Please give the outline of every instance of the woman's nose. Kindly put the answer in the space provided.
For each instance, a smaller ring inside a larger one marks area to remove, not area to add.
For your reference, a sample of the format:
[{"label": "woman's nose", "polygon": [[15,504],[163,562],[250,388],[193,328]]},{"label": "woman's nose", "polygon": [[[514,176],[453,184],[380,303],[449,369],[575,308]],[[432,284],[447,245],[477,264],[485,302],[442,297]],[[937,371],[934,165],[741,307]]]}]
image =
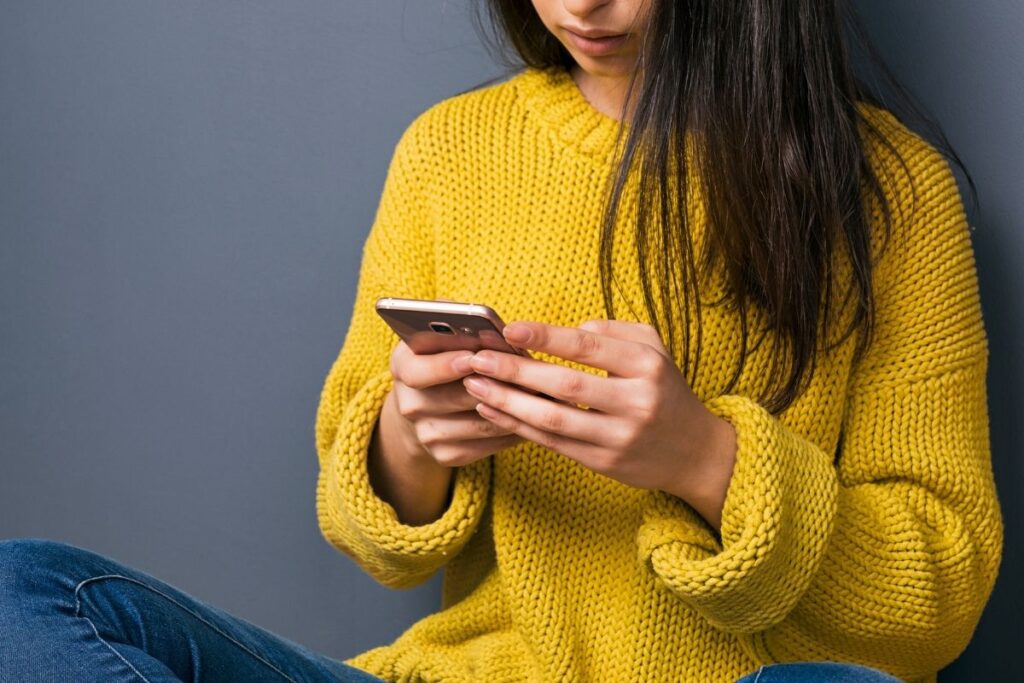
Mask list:
[{"label": "woman's nose", "polygon": [[587,15],[602,6],[609,4],[615,0],[563,0],[565,10],[576,16],[582,17]]}]

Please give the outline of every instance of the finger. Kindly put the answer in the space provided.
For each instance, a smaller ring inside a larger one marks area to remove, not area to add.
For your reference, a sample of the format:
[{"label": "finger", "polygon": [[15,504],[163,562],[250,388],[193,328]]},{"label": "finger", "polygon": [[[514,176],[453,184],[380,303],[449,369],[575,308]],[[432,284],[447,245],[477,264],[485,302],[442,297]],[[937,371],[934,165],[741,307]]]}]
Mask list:
[{"label": "finger", "polygon": [[587,443],[608,447],[619,445],[619,434],[615,431],[620,422],[613,416],[595,411],[585,410],[548,400],[525,392],[514,386],[488,378],[470,377],[463,380],[469,393],[477,397],[480,401],[538,429]]},{"label": "finger", "polygon": [[397,348],[393,356],[392,373],[395,378],[410,387],[421,389],[457,380],[473,372],[467,361],[473,352],[462,350],[457,350],[428,354],[416,354],[405,345],[405,349]]},{"label": "finger", "polygon": [[614,337],[624,340],[648,344],[667,357],[671,357],[656,328],[649,324],[645,323],[608,319],[592,319],[582,323],[579,327],[587,331]]},{"label": "finger", "polygon": [[471,357],[470,363],[475,372],[511,384],[543,393],[571,404],[583,404],[604,412],[613,412],[620,401],[619,396],[618,379],[598,376],[576,369],[505,353],[490,351],[479,351]]},{"label": "finger", "polygon": [[506,436],[482,439],[474,439],[442,444],[429,452],[435,461],[444,466],[453,467],[466,465],[502,450],[518,445],[524,441],[523,437],[515,434],[511,434]]},{"label": "finger", "polygon": [[[612,374],[624,377],[643,377],[652,371],[652,349],[649,344],[626,340],[573,327],[556,326],[534,321],[518,321],[505,326],[504,333],[509,342],[561,358],[604,369]],[[529,339],[522,339],[517,336],[522,329],[529,333]]]},{"label": "finger", "polygon": [[456,380],[442,384],[418,389],[411,388],[399,381],[395,381],[394,388],[399,412],[408,419],[415,420],[431,415],[442,415],[473,410],[478,400],[469,395],[461,381]]},{"label": "finger", "polygon": [[482,402],[477,409],[485,418],[506,429],[528,440],[573,459],[589,469],[603,473],[605,469],[601,464],[608,460],[606,449],[559,434],[552,433],[535,427]]},{"label": "finger", "polygon": [[414,423],[414,430],[416,438],[423,446],[429,450],[446,443],[507,436],[512,432],[483,418],[474,409],[454,414],[442,416],[434,416],[418,420]]}]

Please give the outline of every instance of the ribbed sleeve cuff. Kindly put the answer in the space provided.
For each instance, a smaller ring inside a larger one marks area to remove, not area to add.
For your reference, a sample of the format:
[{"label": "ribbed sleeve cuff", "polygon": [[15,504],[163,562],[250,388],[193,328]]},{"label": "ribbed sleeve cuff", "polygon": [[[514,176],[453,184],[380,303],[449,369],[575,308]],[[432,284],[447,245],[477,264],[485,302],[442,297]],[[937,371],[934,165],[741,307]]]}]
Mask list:
[{"label": "ribbed sleeve cuff", "polygon": [[353,397],[344,411],[328,467],[323,469],[318,484],[317,507],[321,528],[328,539],[349,555],[372,576],[385,585],[398,588],[410,587],[424,581],[461,548],[474,532],[487,502],[490,483],[490,458],[485,458],[455,470],[450,504],[441,517],[427,525],[413,526],[402,524],[392,506],[376,494],[371,485],[366,462],[373,430],[394,381],[389,370],[371,378]]},{"label": "ribbed sleeve cuff", "polygon": [[756,401],[740,395],[721,395],[705,403],[710,412],[730,422],[737,432],[736,463],[723,507],[720,542],[704,520],[682,500],[658,490],[650,490],[637,540],[640,560],[671,590],[719,628],[734,633],[755,633],[780,622],[803,596],[822,559],[831,533],[837,505],[838,479],[829,454],[794,433]]}]

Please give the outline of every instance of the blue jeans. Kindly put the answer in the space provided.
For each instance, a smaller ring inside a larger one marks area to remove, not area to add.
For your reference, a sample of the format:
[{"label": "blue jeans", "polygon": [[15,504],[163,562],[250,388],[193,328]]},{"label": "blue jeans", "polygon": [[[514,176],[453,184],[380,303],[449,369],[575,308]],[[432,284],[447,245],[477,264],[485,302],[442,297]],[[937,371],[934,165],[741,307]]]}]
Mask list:
[{"label": "blue jeans", "polygon": [[94,553],[72,546],[44,540],[19,539],[0,542],[0,681],[71,683],[169,682],[190,681],[279,681],[349,683],[380,683],[380,679],[273,634],[201,602],[152,577]]},{"label": "blue jeans", "polygon": [[822,662],[800,662],[768,665],[740,679],[735,683],[900,683],[900,679],[878,670],[853,664]]},{"label": "blue jeans", "polygon": [[[47,540],[19,539],[0,542],[0,681],[45,681],[55,683],[221,681],[278,681],[348,683],[381,683],[378,678],[275,635],[199,601],[146,574],[80,548]],[[874,670],[844,664],[802,663],[765,666],[736,683],[791,683],[798,682],[885,683],[899,680]]]}]

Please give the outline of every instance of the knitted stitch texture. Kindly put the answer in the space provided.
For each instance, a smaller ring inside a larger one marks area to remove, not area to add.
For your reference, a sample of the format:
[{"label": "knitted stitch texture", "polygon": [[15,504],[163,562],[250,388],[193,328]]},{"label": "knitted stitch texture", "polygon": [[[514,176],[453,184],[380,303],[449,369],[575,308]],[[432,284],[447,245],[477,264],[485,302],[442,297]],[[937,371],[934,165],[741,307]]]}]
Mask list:
[{"label": "knitted stitch texture", "polygon": [[[691,388],[710,410],[736,427],[739,447],[718,537],[687,503],[661,491],[635,489],[593,472],[555,452],[526,441],[455,471],[451,503],[440,519],[422,526],[405,526],[369,484],[366,463],[369,441],[392,380],[388,360],[398,338],[372,309],[377,297],[439,298],[490,304],[507,320],[526,319],[571,326],[604,315],[598,271],[599,224],[618,122],[592,107],[563,69],[526,69],[505,81],[446,99],[416,117],[395,146],[376,216],[364,245],[356,299],[345,341],[325,380],[316,417],[318,523],[325,537],[385,587],[416,587],[445,565],[441,610],[415,623],[394,642],[354,656],[347,662],[389,681],[731,681],[767,662],[840,659],[875,666],[910,681],[928,681],[966,647],[993,586],[1002,550],[1002,523],[991,469],[986,388],[988,350],[969,229],[955,180],[943,156],[884,111],[861,105],[909,163],[909,175],[881,144],[868,149],[878,170],[893,178],[894,234],[876,269],[877,337],[860,364],[852,364],[853,339],[820,357],[808,389],[786,411],[774,416],[754,399],[768,380],[769,343],[749,353],[739,385],[722,393],[738,359],[740,323],[732,309],[704,304],[701,369]],[[627,195],[616,260],[616,311],[643,310],[639,278],[633,260]],[[688,209],[697,250],[705,222],[699,199]],[[700,283],[713,303],[723,280]],[[605,374],[541,353],[539,359]],[[881,225],[880,207],[869,205],[874,226]]]}]

